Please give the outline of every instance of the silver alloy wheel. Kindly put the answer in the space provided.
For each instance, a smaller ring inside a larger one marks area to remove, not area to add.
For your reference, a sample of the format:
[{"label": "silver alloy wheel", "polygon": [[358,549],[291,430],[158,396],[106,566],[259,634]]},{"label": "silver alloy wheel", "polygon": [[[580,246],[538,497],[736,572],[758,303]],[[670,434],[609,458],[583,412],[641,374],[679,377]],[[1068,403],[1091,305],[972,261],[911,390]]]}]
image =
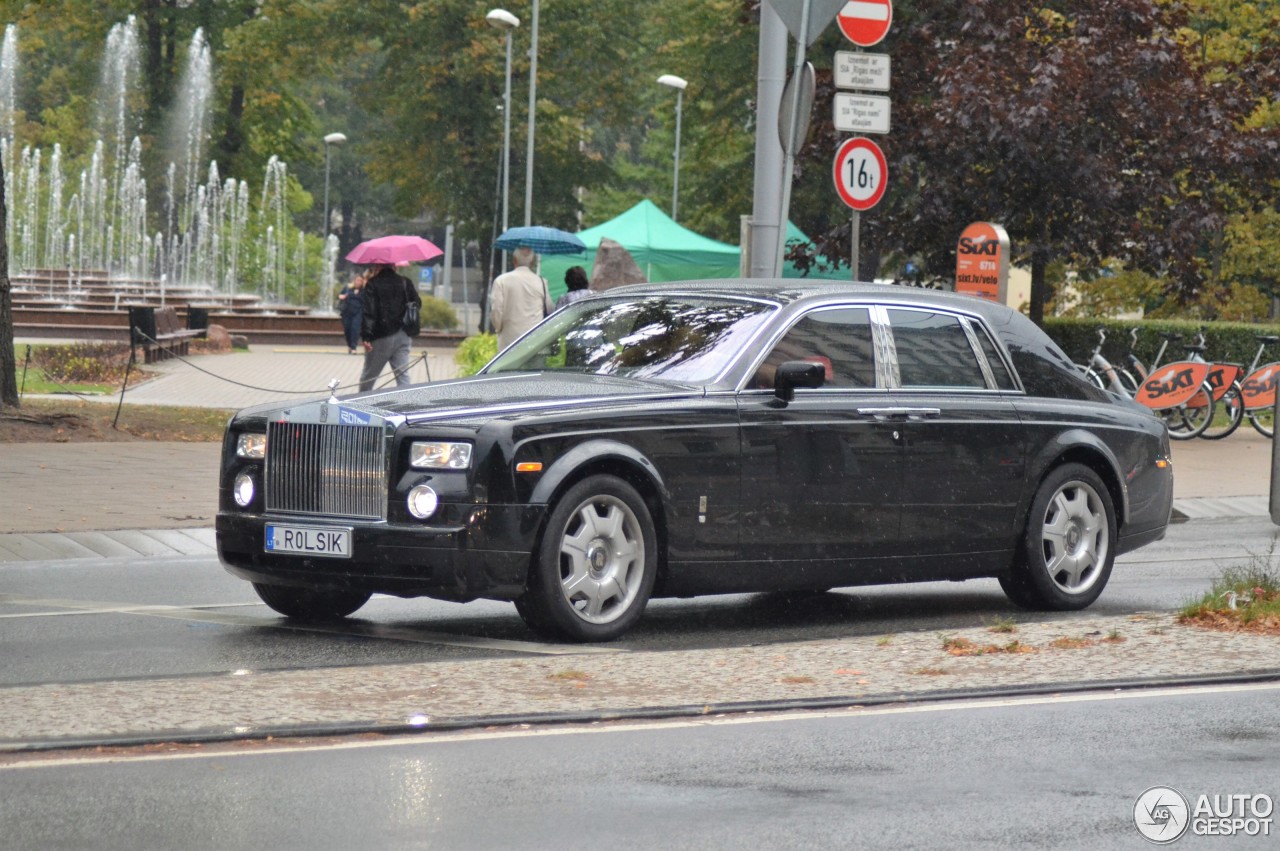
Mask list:
[{"label": "silver alloy wheel", "polygon": [[1044,562],[1051,580],[1063,593],[1077,595],[1087,592],[1098,581],[1109,554],[1110,539],[1106,507],[1096,491],[1086,483],[1072,480],[1063,484],[1048,502],[1041,534]]},{"label": "silver alloy wheel", "polygon": [[643,531],[639,519],[625,501],[610,495],[597,495],[585,501],[574,510],[562,535],[559,549],[561,586],[563,595],[578,618],[592,624],[608,624],[625,614],[640,592],[645,568],[645,548]]}]

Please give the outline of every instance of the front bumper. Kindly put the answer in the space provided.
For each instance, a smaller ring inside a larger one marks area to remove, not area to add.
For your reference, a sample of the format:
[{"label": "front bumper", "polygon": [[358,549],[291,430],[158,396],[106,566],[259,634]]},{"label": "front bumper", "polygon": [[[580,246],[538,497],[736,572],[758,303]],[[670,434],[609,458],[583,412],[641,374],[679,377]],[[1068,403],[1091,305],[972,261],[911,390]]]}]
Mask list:
[{"label": "front bumper", "polygon": [[[354,588],[405,597],[426,596],[458,601],[486,598],[508,600],[518,598],[525,589],[534,547],[546,507],[522,505],[495,506],[485,505],[463,512],[467,523],[440,527],[413,523],[362,522],[339,519],[220,511],[215,524],[219,556],[229,573],[252,582],[314,588]],[[288,524],[351,529],[351,558],[334,558],[267,552],[264,548],[264,528],[269,523]]]}]

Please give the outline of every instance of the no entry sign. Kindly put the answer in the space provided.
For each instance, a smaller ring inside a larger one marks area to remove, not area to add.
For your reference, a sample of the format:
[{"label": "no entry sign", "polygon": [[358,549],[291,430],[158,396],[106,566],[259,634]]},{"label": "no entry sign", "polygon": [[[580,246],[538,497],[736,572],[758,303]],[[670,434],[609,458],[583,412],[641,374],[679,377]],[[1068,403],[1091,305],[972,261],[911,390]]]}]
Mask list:
[{"label": "no entry sign", "polygon": [[875,206],[884,196],[888,176],[886,159],[880,147],[873,141],[864,137],[856,137],[845,141],[838,147],[833,166],[833,178],[838,195],[846,205],[857,211],[865,211]]},{"label": "no entry sign", "polygon": [[855,44],[864,47],[869,47],[879,43],[886,36],[892,21],[892,0],[849,0],[837,14],[836,20],[841,30],[848,39]]}]

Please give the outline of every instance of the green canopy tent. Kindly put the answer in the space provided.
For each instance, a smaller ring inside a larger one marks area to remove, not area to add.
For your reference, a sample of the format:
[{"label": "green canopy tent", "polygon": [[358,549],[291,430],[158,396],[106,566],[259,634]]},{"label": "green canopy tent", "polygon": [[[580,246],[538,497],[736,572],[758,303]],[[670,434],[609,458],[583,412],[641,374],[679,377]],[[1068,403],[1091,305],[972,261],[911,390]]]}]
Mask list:
[{"label": "green canopy tent", "polygon": [[[552,299],[558,298],[565,291],[564,274],[570,266],[580,265],[590,274],[601,239],[612,239],[627,249],[650,282],[706,279],[737,278],[740,274],[740,248],[705,237],[679,225],[649,200],[643,200],[622,214],[600,225],[577,232],[587,248],[586,255],[545,255],[541,257],[540,273],[547,280]],[[811,268],[808,278],[815,279],[850,280],[848,264],[826,272]],[[793,223],[788,222],[787,241],[789,245],[798,240],[807,243],[811,240]],[[785,262],[783,275],[787,278],[804,277],[792,262]]]},{"label": "green canopy tent", "polygon": [[[806,277],[810,279],[850,281],[851,277],[847,260],[833,269],[823,260],[822,265],[828,267],[825,272],[816,265],[811,267],[807,275],[803,274],[792,261],[784,261],[783,272],[783,278],[799,278]],[[792,222],[788,221],[786,240],[788,251],[798,242],[808,245],[812,240]]]},{"label": "green canopy tent", "polygon": [[650,201],[644,200],[615,218],[577,234],[587,246],[587,255],[554,255],[541,257],[541,273],[547,280],[552,297],[556,298],[565,291],[564,272],[573,265],[581,265],[590,273],[601,238],[609,238],[621,244],[631,254],[650,282],[738,277],[740,249],[736,246],[709,239],[679,225]]}]

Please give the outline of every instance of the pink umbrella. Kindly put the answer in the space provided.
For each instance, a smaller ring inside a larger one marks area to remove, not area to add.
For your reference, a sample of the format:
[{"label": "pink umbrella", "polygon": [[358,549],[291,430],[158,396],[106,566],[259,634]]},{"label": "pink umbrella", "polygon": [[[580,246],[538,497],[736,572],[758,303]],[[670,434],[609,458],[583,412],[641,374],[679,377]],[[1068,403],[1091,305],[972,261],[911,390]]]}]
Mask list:
[{"label": "pink umbrella", "polygon": [[358,264],[384,264],[397,265],[427,261],[443,255],[443,251],[431,242],[418,236],[390,235],[363,242],[354,248],[346,257],[348,261]]}]

